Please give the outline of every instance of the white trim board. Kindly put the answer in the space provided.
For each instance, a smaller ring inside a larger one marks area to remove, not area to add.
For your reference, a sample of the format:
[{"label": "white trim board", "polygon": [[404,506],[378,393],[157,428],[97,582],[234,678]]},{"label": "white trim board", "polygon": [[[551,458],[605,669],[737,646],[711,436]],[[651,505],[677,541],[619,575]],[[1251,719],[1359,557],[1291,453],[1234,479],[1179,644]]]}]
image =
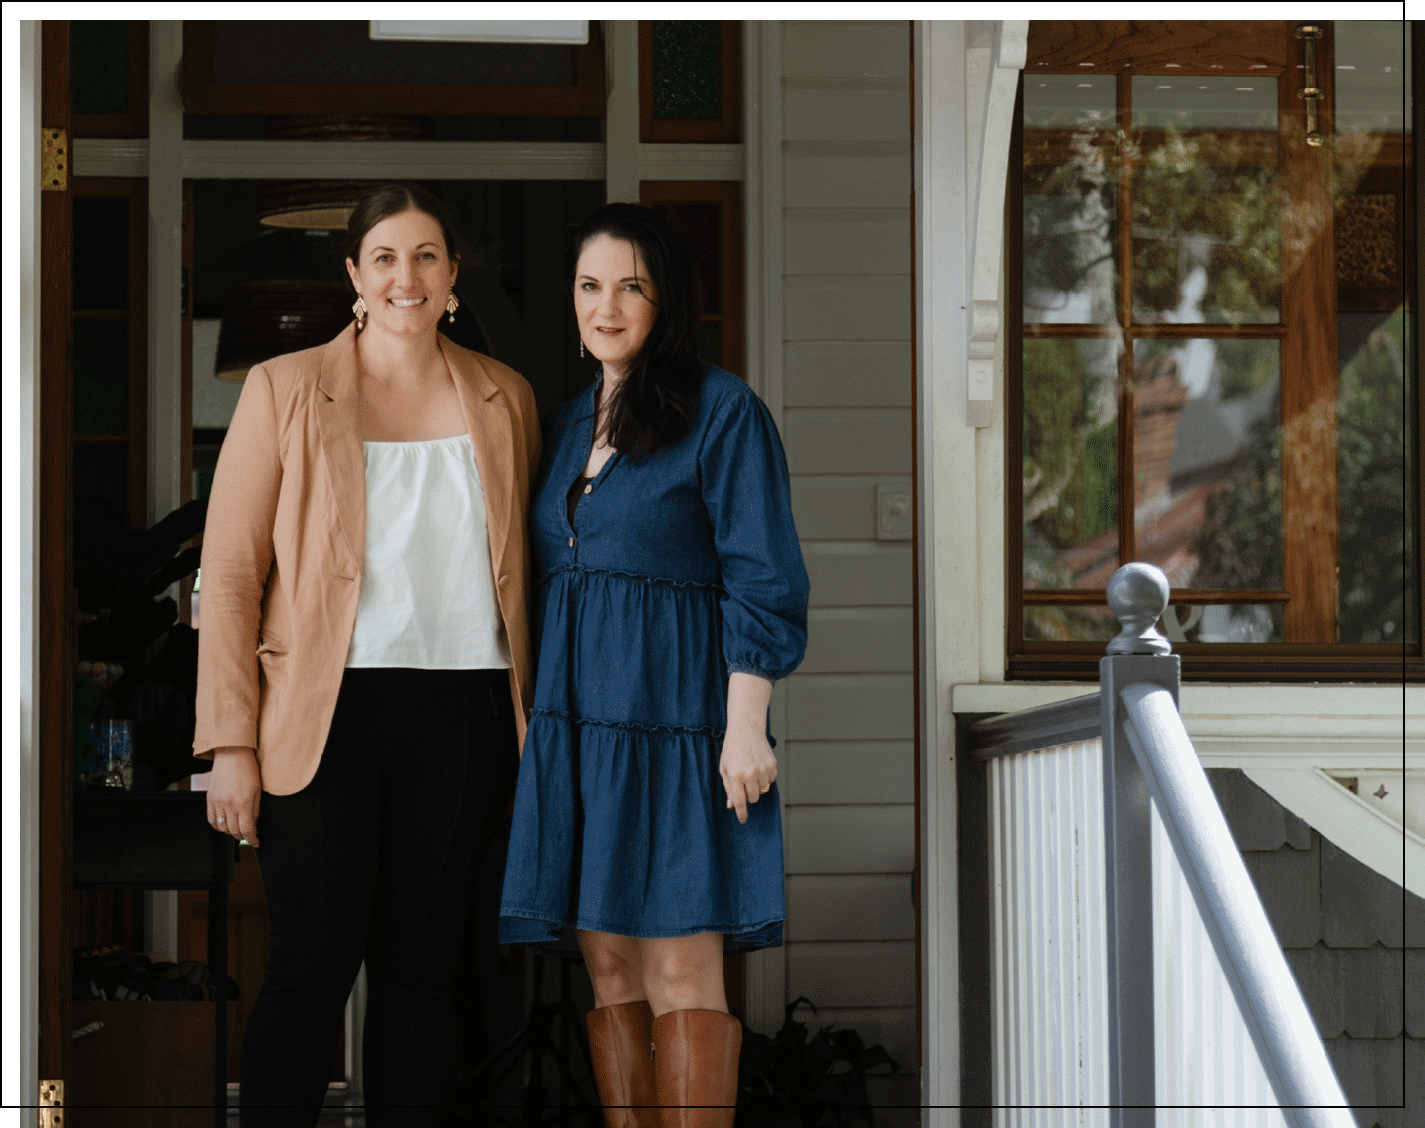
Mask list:
[{"label": "white trim board", "polygon": [[[1425,740],[1425,686],[1353,685],[1221,684],[1185,682],[1180,689],[1181,711],[1213,734],[1250,731],[1255,735],[1319,737],[1338,730],[1366,732],[1377,738],[1412,741]],[[1004,713],[1047,705],[1098,692],[1098,682],[1053,683],[999,682],[954,685],[950,704],[955,713]]]},{"label": "white trim board", "polygon": [[[1425,770],[1425,687],[1350,685],[1220,685],[1185,683],[1180,690],[1182,718],[1204,767],[1402,770]],[[1095,683],[998,683],[956,685],[950,696],[954,713],[1006,713],[1041,706],[1098,692]]]},{"label": "white trim board", "polygon": [[[744,195],[746,370],[744,376],[766,404],[780,429],[782,425],[783,388],[782,371],[782,99],[782,21],[743,21],[743,84],[747,179]],[[752,1028],[770,1032],[781,1028],[787,1000],[787,947],[751,952],[746,958],[746,1020]],[[771,707],[774,732],[787,733],[785,680],[774,688]],[[782,755],[783,772],[790,767],[787,755]],[[783,818],[784,855],[788,820]]]},{"label": "white trim board", "polygon": [[914,177],[918,428],[918,530],[920,621],[920,849],[922,1096],[925,1128],[950,1128],[959,1124],[960,1070],[960,983],[954,726],[946,709],[954,685],[979,674],[977,545],[972,534],[977,518],[975,432],[965,417],[968,337],[964,310],[969,298],[969,272],[965,251],[969,219],[964,189],[967,147],[964,24],[958,21],[916,21],[913,25],[914,117]]},{"label": "white trim board", "polygon": [[1425,897],[1425,839],[1398,824],[1316,768],[1279,769],[1247,767],[1244,774],[1281,805],[1299,817],[1335,845],[1377,873],[1418,896]]},{"label": "white trim board", "polygon": [[0,1106],[34,1108],[38,1103],[38,1032],[33,1018],[39,1014],[39,680],[39,480],[38,476],[41,295],[41,194],[39,189],[41,32],[40,20],[18,21],[18,34],[5,37],[5,73],[18,75],[16,101],[6,100],[7,120],[15,126],[17,178],[7,188],[6,240],[14,273],[6,278],[7,315],[5,341],[6,375],[5,450],[6,538],[4,758],[0,813],[0,885],[3,889],[3,934],[10,945],[0,978]]}]

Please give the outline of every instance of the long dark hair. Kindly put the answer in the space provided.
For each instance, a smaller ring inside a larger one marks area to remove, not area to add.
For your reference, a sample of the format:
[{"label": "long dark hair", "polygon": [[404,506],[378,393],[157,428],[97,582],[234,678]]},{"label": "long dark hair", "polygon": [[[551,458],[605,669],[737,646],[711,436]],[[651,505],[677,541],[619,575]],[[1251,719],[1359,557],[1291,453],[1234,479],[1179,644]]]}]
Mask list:
[{"label": "long dark hair", "polygon": [[611,203],[594,210],[577,230],[571,244],[570,275],[574,276],[579,253],[600,234],[634,244],[657,297],[655,321],[643,346],[633,358],[608,407],[606,437],[609,444],[637,461],[683,438],[692,427],[705,366],[696,355],[696,329],[703,309],[692,250],[686,238],[661,214],[647,207],[625,203]]},{"label": "long dark hair", "polygon": [[365,237],[376,224],[392,216],[412,210],[419,211],[435,219],[441,229],[448,256],[452,262],[458,262],[460,240],[444,204],[431,192],[418,184],[400,183],[389,183],[366,190],[361,195],[347,222],[346,257],[359,265],[361,247]]}]

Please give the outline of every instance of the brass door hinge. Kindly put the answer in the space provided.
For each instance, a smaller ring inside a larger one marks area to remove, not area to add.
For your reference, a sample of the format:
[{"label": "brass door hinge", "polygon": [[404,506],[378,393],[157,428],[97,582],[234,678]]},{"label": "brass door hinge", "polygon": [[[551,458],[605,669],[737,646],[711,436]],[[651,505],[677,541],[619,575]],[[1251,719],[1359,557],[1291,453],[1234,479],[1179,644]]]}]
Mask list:
[{"label": "brass door hinge", "polygon": [[40,1083],[38,1128],[63,1128],[64,1080],[42,1080]]},{"label": "brass door hinge", "polygon": [[42,132],[42,152],[41,187],[43,191],[66,191],[69,169],[71,165],[67,131],[62,129],[44,128]]}]

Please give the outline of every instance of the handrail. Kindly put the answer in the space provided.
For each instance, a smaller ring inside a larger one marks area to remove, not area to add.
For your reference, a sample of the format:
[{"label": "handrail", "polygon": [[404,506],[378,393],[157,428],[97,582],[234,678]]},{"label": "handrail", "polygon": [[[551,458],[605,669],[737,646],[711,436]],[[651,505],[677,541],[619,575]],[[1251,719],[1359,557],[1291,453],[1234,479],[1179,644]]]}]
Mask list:
[{"label": "handrail", "polygon": [[1160,685],[1138,683],[1125,686],[1118,693],[1125,710],[1125,731],[1240,1010],[1286,1119],[1295,1128],[1354,1128],[1355,1123],[1304,1000],[1290,970],[1184,726],[1171,692]]},{"label": "handrail", "polygon": [[1108,584],[1107,599],[1123,627],[1100,664],[1100,689],[1096,694],[969,722],[961,752],[982,761],[1100,738],[1102,758],[1108,1097],[1111,1128],[1154,1128],[1156,1096],[1154,915],[1152,810],[1155,804],[1178,864],[1283,1117],[1292,1128],[1355,1128],[1356,1123],[1300,990],[1284,956],[1178,711],[1180,660],[1155,626],[1169,603],[1170,588],[1162,571],[1138,562],[1119,569]]},{"label": "handrail", "polygon": [[991,715],[972,722],[967,727],[966,749],[979,761],[1098,738],[1100,731],[1100,694],[1092,694],[1009,713]]},{"label": "handrail", "polygon": [[1102,731],[1104,769],[1110,1092],[1114,1128],[1152,1123],[1153,1079],[1151,816],[1148,795],[1152,798],[1286,1121],[1294,1128],[1354,1128],[1355,1122],[1323,1045],[1208,782],[1178,711],[1179,660],[1154,625],[1167,607],[1170,591],[1165,575],[1152,565],[1133,563],[1120,568],[1108,583],[1107,600],[1123,626],[1101,663]]}]

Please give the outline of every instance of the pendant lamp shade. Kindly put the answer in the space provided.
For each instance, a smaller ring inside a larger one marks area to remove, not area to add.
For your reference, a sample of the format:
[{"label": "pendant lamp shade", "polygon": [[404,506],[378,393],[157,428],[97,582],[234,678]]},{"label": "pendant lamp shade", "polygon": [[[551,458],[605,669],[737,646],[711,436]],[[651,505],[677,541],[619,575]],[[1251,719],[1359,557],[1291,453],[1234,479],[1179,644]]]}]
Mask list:
[{"label": "pendant lamp shade", "polygon": [[[360,194],[369,184],[363,181],[334,181],[266,180],[258,184],[257,212],[259,221],[266,226],[302,230],[343,230]],[[427,119],[406,115],[357,115],[339,118],[315,115],[269,116],[266,133],[270,139],[326,142],[423,140],[431,136]]]},{"label": "pendant lamp shade", "polygon": [[238,283],[226,294],[219,332],[215,373],[221,380],[242,381],[252,366],[276,356],[321,345],[336,337],[352,320],[352,296],[347,287],[337,282],[306,280],[277,280]]}]

